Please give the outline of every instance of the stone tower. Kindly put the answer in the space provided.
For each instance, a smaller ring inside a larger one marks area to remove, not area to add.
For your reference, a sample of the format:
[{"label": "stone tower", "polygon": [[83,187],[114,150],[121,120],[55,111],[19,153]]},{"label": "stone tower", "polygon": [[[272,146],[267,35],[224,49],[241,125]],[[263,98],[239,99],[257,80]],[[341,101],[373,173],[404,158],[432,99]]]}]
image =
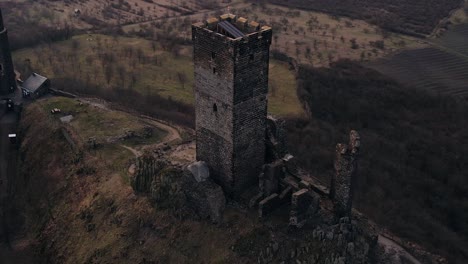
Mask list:
[{"label": "stone tower", "polygon": [[208,163],[214,180],[223,187],[226,193],[237,196],[243,192],[245,188],[256,183],[265,159],[265,142],[267,114],[268,75],[269,65],[269,50],[273,33],[269,26],[261,26],[256,22],[237,17],[231,14],[227,14],[217,18],[212,18],[204,22],[197,23],[192,26],[192,34],[194,50],[196,130],[197,142],[197,159]]},{"label": "stone tower", "polygon": [[10,48],[9,43],[8,37],[7,30],[4,25],[3,21],[2,12],[0,8],[0,95],[5,95],[13,92],[16,88],[16,78],[14,70]]}]

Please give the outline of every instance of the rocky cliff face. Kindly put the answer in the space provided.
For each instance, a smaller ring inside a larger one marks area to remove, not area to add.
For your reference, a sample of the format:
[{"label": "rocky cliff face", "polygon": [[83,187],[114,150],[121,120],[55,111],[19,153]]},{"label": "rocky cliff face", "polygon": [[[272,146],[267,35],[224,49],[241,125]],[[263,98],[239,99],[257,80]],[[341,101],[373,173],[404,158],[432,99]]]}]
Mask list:
[{"label": "rocky cliff face", "polygon": [[143,156],[136,159],[137,168],[135,173],[131,178],[131,183],[135,192],[142,193],[146,193],[154,202],[154,206],[171,209],[177,214],[186,217],[193,217],[210,220],[217,223],[221,221],[226,201],[224,194],[220,186],[216,184],[208,177],[195,177],[191,171],[172,166],[169,162],[160,157],[158,158],[149,153],[145,153]]}]

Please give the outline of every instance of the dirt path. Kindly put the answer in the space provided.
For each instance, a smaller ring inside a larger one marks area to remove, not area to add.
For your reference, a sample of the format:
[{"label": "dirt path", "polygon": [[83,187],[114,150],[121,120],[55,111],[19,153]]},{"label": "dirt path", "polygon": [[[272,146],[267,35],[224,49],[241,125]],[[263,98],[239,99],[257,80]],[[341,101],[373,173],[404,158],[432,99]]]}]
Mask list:
[{"label": "dirt path", "polygon": [[168,144],[175,141],[179,140],[183,140],[182,139],[179,132],[176,128],[157,120],[150,117],[144,116],[140,116],[140,117],[153,126],[154,126],[167,132],[168,133],[161,142],[160,142],[156,144],[144,146],[143,149],[150,148],[156,148],[161,146],[167,143]]},{"label": "dirt path", "polygon": [[142,154],[141,152],[135,149],[128,146],[124,145],[121,144],[120,146],[130,151],[134,154],[136,158],[140,157]]},{"label": "dirt path", "polygon": [[378,239],[378,243],[384,247],[385,248],[385,252],[389,254],[394,258],[396,264],[397,263],[401,263],[400,258],[402,257],[414,264],[423,264],[414,257],[406,250],[398,244],[392,240],[384,236],[380,235],[379,235]]},{"label": "dirt path", "polygon": [[140,149],[136,149],[122,144],[120,146],[132,152],[137,158],[141,156],[145,149],[155,149],[164,145],[178,140],[182,140],[181,136],[177,129],[161,122],[150,118],[148,117],[142,117],[145,121],[151,125],[167,132],[167,135],[163,138],[161,142],[154,144],[142,146]]},{"label": "dirt path", "polygon": [[[146,123],[159,129],[166,131],[167,135],[159,142],[155,144],[143,146],[140,150],[121,144],[120,146],[130,151],[137,157],[141,156],[143,151],[150,148],[157,148],[165,144],[169,144],[170,143],[178,140],[182,140],[179,131],[174,127],[159,120],[152,118],[148,116],[140,115],[139,117]],[[106,101],[94,98],[77,98],[81,101],[104,110],[121,111],[119,110],[111,109],[108,105]]]}]

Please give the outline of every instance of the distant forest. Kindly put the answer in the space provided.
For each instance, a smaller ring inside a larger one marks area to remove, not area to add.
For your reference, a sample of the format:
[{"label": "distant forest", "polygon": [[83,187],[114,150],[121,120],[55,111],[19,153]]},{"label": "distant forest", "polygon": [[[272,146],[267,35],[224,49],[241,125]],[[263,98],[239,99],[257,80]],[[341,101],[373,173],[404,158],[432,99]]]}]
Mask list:
[{"label": "distant forest", "polygon": [[[76,30],[70,24],[49,26],[39,23],[31,17],[17,12],[17,10],[22,8],[25,4],[23,3],[19,3],[15,5],[9,4],[2,4],[2,10],[4,22],[8,32],[10,46],[12,50],[18,50],[24,48],[32,47],[42,43],[49,43],[68,39],[72,37]],[[51,12],[37,14],[46,17],[51,17]]]},{"label": "distant forest", "polygon": [[430,34],[440,21],[449,15],[451,11],[461,7],[463,0],[265,0],[265,2],[269,2],[275,4],[330,13],[339,16],[348,16],[357,19],[362,19],[368,21],[388,30],[418,36]]},{"label": "distant forest", "polygon": [[362,154],[359,165],[355,206],[371,218],[403,237],[408,238],[427,247],[431,250],[449,258],[449,263],[464,263],[468,258],[468,179],[466,175],[468,167],[468,108],[465,102],[448,97],[431,95],[423,91],[407,88],[374,71],[349,61],[339,61],[329,68],[312,68],[302,67],[299,73],[298,94],[309,113],[311,118],[288,120],[288,141],[292,151],[299,160],[301,165],[326,182],[333,172],[333,165],[335,145],[339,142],[347,143],[349,131],[353,128],[361,133]]}]

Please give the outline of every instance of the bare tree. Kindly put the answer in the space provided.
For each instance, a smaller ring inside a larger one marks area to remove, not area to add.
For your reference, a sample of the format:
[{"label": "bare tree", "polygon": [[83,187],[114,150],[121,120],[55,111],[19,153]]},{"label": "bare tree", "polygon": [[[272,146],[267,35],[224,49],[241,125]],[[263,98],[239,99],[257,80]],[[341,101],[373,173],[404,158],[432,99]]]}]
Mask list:
[{"label": "bare tree", "polygon": [[183,72],[177,72],[177,76],[179,81],[182,86],[182,89],[185,89],[185,84],[187,81],[187,77],[185,73]]},{"label": "bare tree", "polygon": [[114,75],[114,69],[112,64],[107,64],[105,68],[104,73],[108,86]]},{"label": "bare tree", "polygon": [[127,72],[125,67],[121,65],[118,65],[117,68],[117,73],[119,78],[121,82],[121,87],[125,87],[125,83],[127,75]]}]

